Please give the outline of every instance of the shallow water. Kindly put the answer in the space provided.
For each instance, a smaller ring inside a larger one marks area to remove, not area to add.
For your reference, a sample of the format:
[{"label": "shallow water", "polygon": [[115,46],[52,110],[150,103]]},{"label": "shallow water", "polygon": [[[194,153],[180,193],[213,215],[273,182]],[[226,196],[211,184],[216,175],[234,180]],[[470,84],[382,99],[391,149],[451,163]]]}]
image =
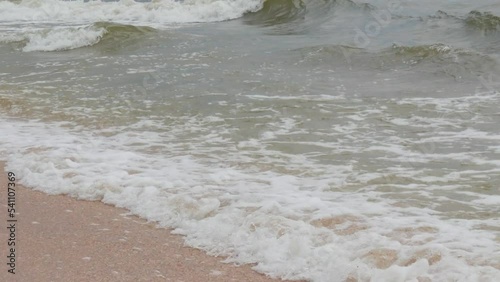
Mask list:
[{"label": "shallow water", "polygon": [[11,170],[18,172],[24,184],[52,193],[64,193],[84,199],[97,199],[123,207],[186,235],[186,243],[214,254],[229,255],[229,262],[256,263],[255,270],[278,277],[316,281],[428,281],[497,281],[500,276],[500,192],[500,73],[499,69],[500,7],[497,1],[349,1],[345,0],[193,1],[118,2],[33,0],[0,2],[0,152]]}]

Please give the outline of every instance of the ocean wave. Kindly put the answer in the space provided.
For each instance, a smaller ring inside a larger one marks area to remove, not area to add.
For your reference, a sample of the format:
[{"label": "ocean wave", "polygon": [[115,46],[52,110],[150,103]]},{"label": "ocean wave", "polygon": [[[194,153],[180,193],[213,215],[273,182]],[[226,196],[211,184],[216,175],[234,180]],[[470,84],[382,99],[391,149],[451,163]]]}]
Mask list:
[{"label": "ocean wave", "polygon": [[316,27],[329,20],[334,16],[335,12],[341,9],[351,11],[370,11],[375,9],[375,7],[366,3],[360,4],[350,0],[265,0],[262,8],[257,11],[245,13],[243,20],[247,24],[273,28],[273,33],[284,34],[300,33]]},{"label": "ocean wave", "polygon": [[485,73],[498,73],[500,70],[500,65],[495,57],[472,50],[463,49],[440,43],[435,44],[408,46],[394,44],[393,46],[376,51],[370,51],[365,49],[341,45],[325,45],[301,48],[291,51],[300,54],[300,63],[311,65],[339,63],[349,63],[351,68],[357,68],[379,70],[389,70],[393,69],[410,70],[415,70],[433,73],[437,75],[443,75],[459,79],[469,79],[476,80],[477,77]]},{"label": "ocean wave", "polygon": [[490,31],[496,31],[500,29],[500,17],[496,16],[491,13],[487,12],[471,11],[465,20],[466,26],[483,31],[489,32]]},{"label": "ocean wave", "polygon": [[433,44],[431,45],[404,46],[393,45],[391,53],[396,54],[394,55],[416,58],[427,58],[439,56],[449,54],[453,52],[460,54],[466,52],[459,50],[455,50],[450,46],[443,44]]},{"label": "ocean wave", "polygon": [[255,24],[267,26],[285,23],[299,19],[303,18],[306,12],[306,5],[304,1],[300,0],[269,0],[265,1],[262,9],[253,13],[248,13],[245,17],[245,22],[251,24]]},{"label": "ocean wave", "polygon": [[104,28],[106,31],[102,38],[96,45],[105,50],[113,50],[134,44],[144,38],[144,37],[157,31],[156,29],[146,26],[125,25],[105,22],[93,24],[96,29]]},{"label": "ocean wave", "polygon": [[142,1],[126,0],[108,2],[89,0],[71,1],[49,0],[23,0],[14,2],[6,1],[0,2],[0,23],[27,23],[36,22],[67,23],[84,23],[101,22],[136,23],[159,25],[173,23],[211,22],[228,20],[241,17],[244,13],[258,10],[262,8],[263,0],[186,0],[182,1],[170,0],[161,1],[155,0],[146,2]]},{"label": "ocean wave", "polygon": [[[344,57],[347,55],[356,55],[364,57],[369,57],[378,60],[381,58],[389,60],[388,61],[396,59],[413,59],[415,63],[420,62],[426,59],[430,59],[438,57],[444,59],[452,54],[458,56],[470,54],[473,52],[461,49],[457,49],[447,45],[437,43],[439,44],[425,45],[405,46],[394,44],[391,47],[383,49],[374,53],[362,48],[352,47],[345,45],[326,45],[301,48],[293,50],[302,53],[305,59],[309,58],[314,59],[324,59],[321,57],[335,57],[339,58]],[[365,62],[367,58],[362,58]],[[449,59],[455,59],[455,57],[451,58]]]},{"label": "ocean wave", "polygon": [[[464,24],[464,27],[470,28],[475,30],[479,30],[485,32],[492,32],[500,30],[500,17],[495,15],[490,12],[482,12],[474,10],[465,15],[463,14],[455,14],[441,10],[438,10],[435,14],[423,17],[418,17],[420,20],[425,21],[429,19],[437,20],[441,20],[458,21]],[[409,19],[416,18],[413,16],[397,16],[402,18]]]},{"label": "ocean wave", "polygon": [[454,15],[444,11],[440,10],[435,14],[427,18],[440,19],[446,19],[451,20],[460,21],[464,23],[466,27],[486,32],[491,32],[500,30],[500,17],[495,15],[490,12],[482,12],[474,10],[465,15]]},{"label": "ocean wave", "polygon": [[100,41],[100,40],[106,31],[104,28],[96,28],[92,26],[90,27],[68,28],[59,28],[44,30],[27,35],[27,42],[23,49],[24,52],[37,51],[51,51],[68,50],[93,45]]},{"label": "ocean wave", "polygon": [[101,22],[89,25],[65,27],[49,27],[34,29],[26,29],[18,30],[13,33],[7,33],[0,37],[0,41],[10,43],[18,43],[19,48],[24,52],[41,51],[61,51],[74,49],[91,46],[98,44],[105,49],[111,49],[126,46],[147,34],[155,31],[154,28]]},{"label": "ocean wave", "polygon": [[399,62],[411,67],[414,67],[420,70],[429,71],[438,75],[442,74],[453,77],[458,80],[467,79],[475,80],[480,76],[486,73],[497,73],[500,69],[500,65],[496,58],[490,55],[481,53],[477,51],[453,47],[445,44],[433,44],[429,45],[405,46],[393,45],[392,48],[381,53],[381,58],[388,58],[397,64]]}]

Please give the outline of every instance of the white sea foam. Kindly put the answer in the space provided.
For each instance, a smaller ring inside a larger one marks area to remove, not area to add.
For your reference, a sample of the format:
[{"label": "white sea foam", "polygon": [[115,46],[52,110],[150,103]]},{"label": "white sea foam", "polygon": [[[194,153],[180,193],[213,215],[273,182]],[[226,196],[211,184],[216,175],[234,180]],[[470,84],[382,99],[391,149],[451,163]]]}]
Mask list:
[{"label": "white sea foam", "polygon": [[[413,281],[429,279],[433,281],[496,281],[500,274],[498,254],[500,247],[493,233],[474,227],[479,224],[499,224],[493,220],[443,220],[431,209],[412,207],[399,207],[396,201],[370,189],[383,176],[376,173],[357,175],[352,166],[324,166],[297,155],[289,161],[288,168],[311,172],[310,176],[257,168],[259,163],[249,167],[228,165],[233,162],[244,162],[246,153],[235,147],[227,147],[228,157],[227,164],[213,161],[177,151],[174,140],[177,130],[167,130],[168,136],[156,131],[139,133],[108,129],[114,131],[113,135],[106,137],[80,131],[64,129],[56,124],[44,124],[1,119],[0,124],[0,155],[8,160],[8,169],[17,172],[23,184],[54,194],[64,193],[84,199],[99,199],[105,202],[129,209],[135,214],[174,228],[176,233],[185,235],[188,244],[205,250],[212,254],[229,255],[227,261],[241,263],[256,263],[255,270],[284,278],[307,279],[314,281],[343,281],[348,277],[362,281]],[[162,144],[171,147],[161,154],[148,154],[136,149],[138,143]],[[347,178],[353,176],[366,187],[357,191],[337,189],[350,184]],[[281,123],[274,124],[282,130],[275,135],[290,133],[296,125],[292,120],[286,119]],[[497,197],[474,201],[478,207],[498,203]],[[274,137],[265,135],[254,143],[271,142]],[[216,123],[221,121],[215,117],[203,119],[206,124]],[[140,122],[127,128],[141,128],[152,125]],[[412,192],[413,198],[432,190],[432,185],[419,193]],[[192,130],[205,125],[193,123],[186,125]],[[408,153],[400,150],[392,150],[396,155]]]},{"label": "white sea foam", "polygon": [[155,0],[145,3],[138,2],[131,0],[125,0],[109,2],[93,1],[26,0],[22,0],[18,4],[7,1],[0,1],[0,23],[28,23],[37,22],[70,23],[110,22],[131,23],[137,23],[157,25],[170,23],[207,22],[222,21],[237,18],[250,11],[256,11],[262,7],[262,0],[186,0],[182,1],[168,0]]}]

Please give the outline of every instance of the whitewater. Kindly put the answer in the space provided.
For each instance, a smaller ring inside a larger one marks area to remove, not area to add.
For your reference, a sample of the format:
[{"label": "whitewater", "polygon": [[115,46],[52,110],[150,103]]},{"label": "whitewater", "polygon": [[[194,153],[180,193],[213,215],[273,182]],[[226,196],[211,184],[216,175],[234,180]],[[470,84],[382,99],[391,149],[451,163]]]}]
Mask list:
[{"label": "whitewater", "polygon": [[[183,236],[186,244],[212,255],[226,256],[225,263],[254,264],[253,269],[276,278],[316,281],[498,281],[500,277],[500,114],[499,70],[500,7],[496,1],[414,1],[284,0],[86,1],[26,0],[0,1],[0,156],[25,186],[51,194],[63,194],[83,200],[97,200],[123,208]],[[376,16],[389,12],[391,16],[382,25]]]}]

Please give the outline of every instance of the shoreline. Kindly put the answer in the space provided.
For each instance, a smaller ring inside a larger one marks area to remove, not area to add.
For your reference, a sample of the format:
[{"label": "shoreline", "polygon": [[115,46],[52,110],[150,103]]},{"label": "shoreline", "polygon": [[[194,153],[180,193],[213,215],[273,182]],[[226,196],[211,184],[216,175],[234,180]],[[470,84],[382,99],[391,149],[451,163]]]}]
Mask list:
[{"label": "shoreline", "polygon": [[[254,281],[259,282],[284,280],[270,278],[251,269],[250,265],[237,266],[220,262],[225,258],[210,256],[200,250],[185,246],[182,236],[171,234],[171,229],[158,228],[156,224],[129,214],[128,210],[108,205],[98,201],[84,201],[75,199],[65,195],[50,195],[24,187],[16,183],[15,205],[17,218],[15,233],[16,248],[15,252],[16,258],[15,274],[8,273],[7,258],[3,256],[0,280],[5,281],[160,281]],[[0,162],[2,192],[0,198],[2,209],[1,215],[6,225],[8,217],[7,204],[7,179],[4,162]],[[0,236],[2,255],[8,248],[7,241],[9,229],[1,227]]]}]

